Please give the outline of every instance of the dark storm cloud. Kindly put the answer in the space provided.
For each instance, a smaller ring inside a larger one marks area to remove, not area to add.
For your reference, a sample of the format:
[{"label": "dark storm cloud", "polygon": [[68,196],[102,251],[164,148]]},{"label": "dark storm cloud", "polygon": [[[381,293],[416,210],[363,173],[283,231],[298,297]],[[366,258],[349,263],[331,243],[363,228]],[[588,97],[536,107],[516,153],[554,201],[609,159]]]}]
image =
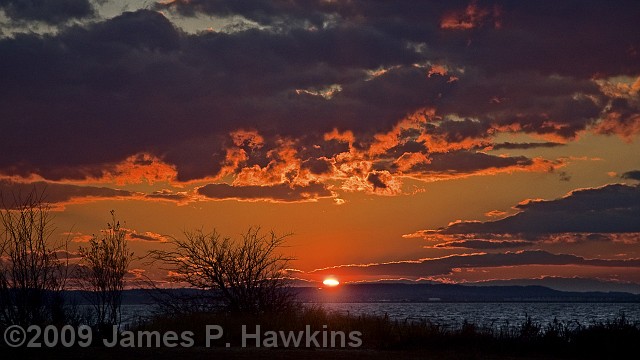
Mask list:
[{"label": "dark storm cloud", "polygon": [[634,171],[629,171],[622,174],[621,177],[621,178],[625,179],[640,180],[640,170],[632,170]]},{"label": "dark storm cloud", "polygon": [[427,123],[428,133],[441,137],[448,142],[454,143],[458,143],[468,139],[475,139],[487,137],[487,132],[492,125],[478,121],[466,118],[466,119],[460,121],[446,120],[440,122],[436,125]]},{"label": "dark storm cloud", "polygon": [[404,142],[389,149],[385,154],[389,156],[395,158],[401,157],[404,153],[428,153],[427,145],[423,142],[419,142],[410,140]]},{"label": "dark storm cloud", "polygon": [[[586,129],[601,115],[602,106],[597,104],[605,99],[595,83],[588,79],[576,79],[571,77],[547,76],[531,71],[514,73],[506,71],[500,74],[489,75],[476,71],[467,71],[460,81],[457,81],[451,95],[442,99],[439,110],[445,113],[450,113],[465,117],[473,117],[481,120],[474,123],[468,122],[465,131],[475,130],[481,136],[482,130],[506,128],[527,133],[552,134],[569,139],[575,137],[577,132]],[[453,124],[460,129],[460,124]]]},{"label": "dark storm cloud", "polygon": [[532,160],[524,156],[512,157],[502,157],[485,154],[480,152],[458,151],[443,153],[435,153],[430,155],[431,162],[414,166],[412,170],[417,172],[432,173],[470,173],[481,170],[492,168],[505,168],[515,166],[525,166],[533,164]]},{"label": "dark storm cloud", "polygon": [[233,186],[226,184],[208,184],[198,189],[198,194],[202,195],[210,199],[219,199],[258,200],[268,200],[282,202],[310,201],[322,198],[331,197],[332,193],[324,185],[317,183],[311,183],[307,186],[290,186],[286,184],[279,184],[268,186],[251,185],[239,186]]},{"label": "dark storm cloud", "polygon": [[[601,106],[594,103],[593,99],[602,98],[597,86],[589,80],[595,76],[628,74],[634,77],[640,70],[640,35],[635,29],[635,20],[631,13],[640,13],[640,4],[628,1],[613,10],[606,1],[573,1],[549,4],[509,1],[440,2],[434,1],[394,3],[372,1],[334,2],[329,3],[320,1],[265,2],[269,5],[234,5],[227,1],[201,1],[191,2],[177,1],[164,6],[186,11],[220,15],[239,15],[266,25],[272,22],[264,20],[275,13],[286,17],[314,23],[314,19],[336,19],[348,23],[356,23],[361,27],[374,28],[391,36],[426,45],[428,50],[425,58],[455,67],[464,66],[467,70],[453,93],[442,97],[442,112],[481,118],[486,127],[497,126],[517,126],[521,131],[542,134],[554,134],[567,138],[574,138],[576,133],[590,126],[601,114]],[[454,15],[471,22],[469,31],[437,29],[446,18]],[[614,127],[608,131],[615,133],[619,130]],[[464,15],[472,11],[475,15]]]},{"label": "dark storm cloud", "polygon": [[338,20],[357,22],[369,26],[382,28],[388,33],[417,37],[424,34],[424,28],[431,28],[435,30],[444,11],[453,7],[464,7],[467,2],[459,0],[449,1],[445,4],[439,1],[397,2],[361,0],[351,1],[329,1],[317,0],[283,1],[278,0],[266,1],[205,0],[176,1],[156,2],[156,9],[165,10],[173,10],[184,16],[195,16],[199,13],[218,16],[239,16],[266,26],[293,26],[300,27],[312,25],[320,28],[324,23]]},{"label": "dark storm cloud", "polygon": [[26,183],[18,183],[5,180],[0,180],[0,194],[2,198],[3,206],[12,208],[23,203],[32,193],[36,196],[42,196],[42,201],[51,204],[66,203],[76,199],[84,199],[88,198],[97,199],[104,199],[124,197],[130,197],[137,194],[127,191],[108,188],[104,187],[82,186],[42,182]]},{"label": "dark storm cloud", "polygon": [[177,193],[170,190],[162,190],[158,191],[155,191],[149,194],[145,195],[146,198],[153,199],[167,200],[169,201],[184,202],[188,201],[193,198],[183,192]]},{"label": "dark storm cloud", "polygon": [[[319,26],[329,20],[349,22],[379,29],[393,36],[426,43],[438,55],[444,59],[485,69],[491,74],[515,71],[534,71],[549,75],[558,74],[588,78],[595,75],[637,74],[640,70],[640,34],[637,30],[637,15],[640,11],[640,4],[632,0],[618,2],[615,8],[606,0],[592,1],[575,0],[556,2],[525,2],[516,0],[448,1],[393,2],[364,0],[331,2],[316,0],[251,2],[227,0],[181,0],[156,5],[160,8],[176,9],[185,16],[200,13],[222,16],[238,15],[265,25],[286,20],[301,24],[310,23]],[[468,24],[468,28],[446,29],[444,19],[455,18]]]},{"label": "dark storm cloud", "polygon": [[381,178],[379,173],[372,172],[367,175],[366,180],[373,185],[374,191],[377,189],[385,189],[388,187]]},{"label": "dark storm cloud", "polygon": [[485,27],[469,38],[461,33],[454,41],[458,41],[459,51],[450,53],[460,62],[474,64],[490,73],[501,73],[507,71],[535,70],[547,75],[560,74],[585,78],[596,75],[636,74],[640,71],[639,52],[640,38],[634,19],[640,11],[640,3],[633,1],[623,1],[612,7],[608,1],[585,1],[577,0],[553,2],[524,2],[514,1],[478,2],[478,7],[487,7],[494,4],[500,7],[500,26],[496,28]]},{"label": "dark storm cloud", "polygon": [[[0,168],[12,173],[27,173],[34,170],[50,178],[81,178],[89,176],[82,171],[123,160],[127,156],[152,147],[154,143],[170,139],[169,123],[165,123],[177,111],[164,106],[162,101],[152,100],[150,93],[155,91],[157,96],[168,96],[167,92],[174,84],[170,76],[160,77],[165,61],[157,59],[170,50],[178,35],[169,22],[158,14],[141,12],[126,14],[108,21],[95,24],[88,29],[73,27],[56,36],[21,35],[0,41],[0,71],[4,80],[0,100],[5,128],[0,137],[3,151],[12,153],[12,157],[0,159]],[[78,171],[67,173],[59,173],[66,169]]]},{"label": "dark storm cloud", "polygon": [[194,16],[198,13],[204,13],[210,15],[224,16],[239,15],[262,24],[269,25],[286,20],[298,20],[302,21],[307,20],[317,25],[321,25],[323,20],[327,18],[327,14],[323,11],[329,10],[329,7],[322,7],[322,2],[318,1],[293,2],[275,1],[245,1],[223,0],[204,1],[200,0],[192,1],[186,1],[179,0],[175,1],[161,2],[156,3],[156,9],[173,9],[182,15],[187,16]]},{"label": "dark storm cloud", "polygon": [[501,253],[473,254],[467,255],[455,255],[438,258],[413,261],[406,261],[361,265],[346,265],[316,270],[312,273],[326,274],[338,273],[342,276],[352,275],[397,276],[405,276],[418,277],[450,274],[454,268],[475,268],[532,265],[576,265],[610,267],[640,267],[640,259],[617,260],[601,259],[587,259],[579,256],[567,254],[554,254],[540,250],[524,251]]},{"label": "dark storm cloud", "polygon": [[307,169],[314,174],[318,175],[330,173],[332,169],[332,163],[325,158],[316,159],[314,158],[310,158],[302,163],[301,169]]},{"label": "dark storm cloud", "polygon": [[[190,16],[201,13],[223,16],[237,15],[267,26],[229,33],[219,32],[184,33],[157,11],[139,10],[89,24],[62,28],[56,34],[42,35],[27,33],[0,39],[0,107],[3,119],[0,152],[12,155],[0,157],[0,174],[26,176],[35,173],[51,180],[97,178],[127,157],[146,152],[175,167],[179,182],[217,175],[226,163],[230,132],[240,129],[257,130],[265,140],[265,148],[248,153],[245,164],[264,166],[269,152],[284,138],[296,139],[300,163],[309,159],[332,158],[340,147],[324,143],[322,135],[335,129],[353,132],[355,149],[366,151],[374,135],[390,131],[402,118],[426,108],[435,109],[438,120],[425,126],[424,132],[450,143],[481,139],[489,144],[492,136],[502,131],[531,133],[569,138],[595,125],[604,113],[610,123],[597,129],[600,133],[636,134],[634,102],[609,99],[591,79],[606,74],[635,76],[640,70],[637,54],[640,45],[633,15],[640,5],[629,1],[613,8],[604,2],[541,5],[521,2],[407,2],[365,1],[336,2],[316,1],[193,1],[156,6]],[[444,155],[430,154],[429,143],[407,142],[393,149],[395,159],[407,152],[421,152],[433,159],[430,165],[414,171],[481,171],[484,167],[529,166],[528,158],[495,159],[473,152]],[[326,174],[319,163],[305,164],[312,172]],[[458,29],[445,28],[451,16]],[[441,65],[444,70],[430,71],[431,65]]]},{"label": "dark storm cloud", "polygon": [[510,248],[514,248],[526,246],[531,245],[531,243],[527,241],[519,240],[482,240],[479,239],[475,240],[465,240],[451,241],[434,245],[435,248],[463,248],[484,250],[497,249]]},{"label": "dark storm cloud", "polygon": [[516,214],[496,221],[480,222],[458,222],[434,232],[434,234],[477,234],[481,236],[485,234],[515,234],[525,239],[535,240],[539,238],[547,239],[567,233],[592,233],[605,235],[615,233],[636,233],[640,231],[640,187],[620,184],[611,184],[603,187],[577,190],[562,198],[554,200],[534,200],[519,204],[515,208],[521,211]]},{"label": "dark storm cloud", "polygon": [[0,10],[4,11],[5,15],[12,20],[17,22],[28,21],[40,21],[49,24],[55,25],[67,22],[69,20],[91,17],[95,15],[95,10],[92,3],[88,0],[0,0]]},{"label": "dark storm cloud", "polygon": [[[81,171],[59,174],[60,169],[103,166],[143,151],[153,153],[176,165],[180,181],[199,178],[216,173],[222,159],[224,139],[230,131],[240,128],[257,128],[269,135],[300,136],[308,132],[323,133],[337,126],[362,131],[389,127],[409,110],[423,106],[429,97],[435,97],[443,83],[442,79],[427,79],[419,69],[407,68],[367,81],[362,67],[411,63],[417,59],[416,53],[394,40],[378,36],[376,32],[345,28],[314,32],[271,33],[254,30],[236,34],[217,33],[196,35],[184,35],[159,13],[138,10],[85,28],[73,27],[56,36],[23,35],[0,41],[0,51],[5,55],[0,60],[0,69],[5,80],[0,105],[4,112],[5,129],[0,136],[2,150],[11,151],[16,156],[0,160],[0,168],[7,172],[24,175],[35,170],[47,178],[86,178]],[[320,96],[298,96],[294,90],[308,88],[313,85],[327,86],[335,83],[344,83],[343,90],[330,101]]]}]

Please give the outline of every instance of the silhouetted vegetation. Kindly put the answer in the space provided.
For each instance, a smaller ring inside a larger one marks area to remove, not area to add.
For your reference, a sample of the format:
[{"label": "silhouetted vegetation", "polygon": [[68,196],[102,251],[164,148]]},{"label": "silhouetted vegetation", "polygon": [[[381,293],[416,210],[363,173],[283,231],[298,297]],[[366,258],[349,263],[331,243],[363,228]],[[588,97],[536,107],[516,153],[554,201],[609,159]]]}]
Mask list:
[{"label": "silhouetted vegetation", "polygon": [[119,324],[121,319],[122,292],[124,288],[124,277],[133,258],[133,253],[129,251],[124,232],[112,209],[111,213],[112,221],[107,224],[107,229],[103,231],[101,238],[93,237],[89,242],[88,247],[80,247],[80,254],[82,258],[82,272],[79,280],[84,289],[90,290],[89,295],[96,317],[96,325],[100,328],[106,326]]},{"label": "silhouetted vegetation", "polygon": [[279,236],[272,232],[264,233],[258,228],[250,228],[239,240],[223,237],[218,232],[205,233],[201,230],[184,232],[184,239],[172,239],[173,250],[156,250],[151,252],[152,259],[163,263],[164,268],[173,274],[172,281],[189,285],[202,291],[198,299],[170,299],[169,303],[173,305],[184,303],[193,304],[194,300],[199,301],[202,306],[234,313],[260,314],[287,311],[295,304],[295,294],[289,289],[286,271],[287,265],[291,259],[278,253],[287,235]]},{"label": "silhouetted vegetation", "polygon": [[0,239],[0,325],[15,324],[25,325],[38,324],[63,323],[66,319],[63,293],[68,277],[68,241],[55,241],[51,235],[54,230],[50,208],[43,202],[44,194],[34,190],[24,196],[13,194],[10,200],[1,195],[2,208],[0,212],[0,220],[3,230]]},{"label": "silhouetted vegetation", "polygon": [[[308,324],[313,331],[344,332],[359,331],[362,335],[362,350],[421,352],[436,353],[454,351],[464,358],[472,354],[496,355],[508,357],[517,356],[534,356],[544,358],[620,358],[640,341],[640,323],[630,321],[622,314],[609,321],[586,324],[565,323],[555,320],[547,324],[537,323],[530,317],[518,324],[507,323],[484,326],[465,321],[458,326],[446,326],[425,320],[392,320],[388,316],[354,315],[328,312],[320,306],[300,306],[293,311],[277,314],[268,314],[257,316],[222,313],[195,313],[178,316],[170,314],[159,315],[131,326],[137,330],[156,331],[196,331],[196,345],[204,346],[205,325],[217,324],[224,328],[224,336],[217,344],[221,346],[228,342],[234,346],[241,346],[242,324],[254,333],[255,326],[260,325],[262,331],[304,331]],[[255,340],[247,344],[254,346]]]}]

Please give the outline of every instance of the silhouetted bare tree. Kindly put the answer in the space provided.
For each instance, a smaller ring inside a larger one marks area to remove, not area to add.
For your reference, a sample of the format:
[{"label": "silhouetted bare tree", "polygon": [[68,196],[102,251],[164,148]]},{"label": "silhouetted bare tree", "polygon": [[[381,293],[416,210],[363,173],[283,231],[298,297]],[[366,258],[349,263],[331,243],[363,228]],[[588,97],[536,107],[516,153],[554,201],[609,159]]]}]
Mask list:
[{"label": "silhouetted bare tree", "polygon": [[55,242],[51,236],[54,230],[49,206],[44,201],[44,193],[35,189],[24,197],[19,194],[13,194],[9,204],[1,193],[0,195],[2,206],[0,213],[0,221],[3,227],[0,239],[0,323],[25,325],[51,323],[59,323],[64,321],[64,301],[63,292],[67,280],[69,253],[67,248],[68,240]]},{"label": "silhouetted bare tree", "polygon": [[108,229],[103,231],[100,238],[95,237],[90,240],[88,247],[81,247],[80,251],[84,272],[80,277],[81,283],[85,289],[90,291],[90,300],[96,314],[96,325],[101,326],[119,324],[121,319],[122,294],[124,289],[124,277],[133,258],[133,252],[129,251],[126,238],[126,234],[117,221],[114,210],[111,211],[112,221],[107,224]]},{"label": "silhouetted bare tree", "polygon": [[222,237],[215,230],[211,233],[205,233],[201,230],[184,232],[184,239],[173,239],[172,244],[174,249],[169,251],[159,250],[151,251],[152,259],[164,262],[164,268],[173,274],[172,281],[186,283],[196,288],[205,290],[228,311],[257,314],[285,310],[294,305],[295,297],[289,286],[286,271],[290,258],[277,252],[288,235],[278,236],[273,231],[267,234],[261,232],[259,228],[251,228],[236,242],[227,237]]}]

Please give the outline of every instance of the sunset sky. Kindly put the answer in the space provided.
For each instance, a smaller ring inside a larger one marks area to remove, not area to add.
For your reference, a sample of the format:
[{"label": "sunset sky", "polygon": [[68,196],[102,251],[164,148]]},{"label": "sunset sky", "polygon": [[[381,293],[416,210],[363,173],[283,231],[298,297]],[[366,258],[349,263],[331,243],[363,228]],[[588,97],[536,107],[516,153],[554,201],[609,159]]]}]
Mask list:
[{"label": "sunset sky", "polygon": [[[99,0],[0,0],[0,189],[5,200],[35,188],[45,192],[55,214],[56,237],[70,237],[74,250],[106,226],[112,208],[124,225],[136,255],[168,246],[167,241],[187,230],[202,228],[235,237],[251,226],[291,234],[284,251],[297,259],[290,264],[296,278],[319,282],[331,275],[343,282],[397,279],[461,282],[550,277],[585,278],[640,284],[640,1],[561,1],[197,0],[149,1]],[[167,272],[137,260],[131,278],[143,274],[162,282]]]}]

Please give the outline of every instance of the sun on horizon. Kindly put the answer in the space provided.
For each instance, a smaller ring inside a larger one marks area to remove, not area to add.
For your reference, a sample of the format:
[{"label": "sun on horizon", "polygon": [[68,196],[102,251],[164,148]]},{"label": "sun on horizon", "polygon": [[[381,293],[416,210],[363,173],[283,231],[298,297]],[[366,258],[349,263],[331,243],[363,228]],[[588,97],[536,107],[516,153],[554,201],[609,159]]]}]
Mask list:
[{"label": "sun on horizon", "polygon": [[340,283],[337,279],[333,278],[327,278],[323,281],[323,285],[327,286],[328,287],[335,287],[339,285],[340,285]]}]

